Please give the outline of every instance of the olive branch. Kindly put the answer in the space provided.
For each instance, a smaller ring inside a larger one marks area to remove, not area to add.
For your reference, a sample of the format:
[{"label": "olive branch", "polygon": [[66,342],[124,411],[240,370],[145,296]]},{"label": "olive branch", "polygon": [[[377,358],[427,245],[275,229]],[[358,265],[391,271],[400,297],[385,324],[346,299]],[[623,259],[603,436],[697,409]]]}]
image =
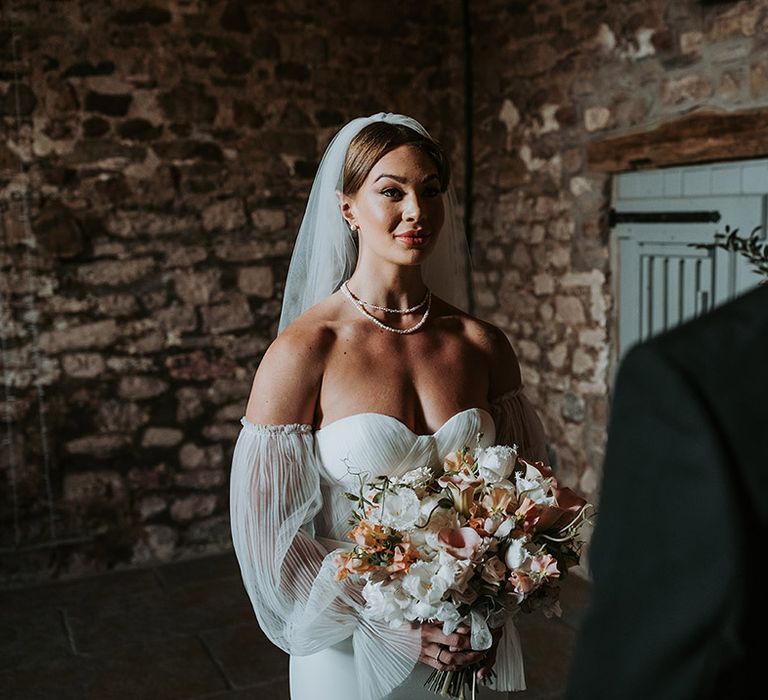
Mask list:
[{"label": "olive branch", "polygon": [[714,243],[696,243],[688,244],[692,247],[700,249],[711,250],[718,248],[731,252],[735,252],[745,257],[752,266],[755,272],[768,277],[768,243],[762,241],[758,233],[762,230],[762,226],[756,226],[747,237],[740,236],[738,228],[732,230],[726,224],[724,233],[716,233]]}]

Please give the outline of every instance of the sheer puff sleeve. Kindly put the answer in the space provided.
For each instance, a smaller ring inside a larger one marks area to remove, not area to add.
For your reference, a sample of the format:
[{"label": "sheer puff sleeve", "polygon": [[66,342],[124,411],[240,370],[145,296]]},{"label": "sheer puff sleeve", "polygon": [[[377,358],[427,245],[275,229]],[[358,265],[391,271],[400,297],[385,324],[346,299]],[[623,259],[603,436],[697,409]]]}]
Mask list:
[{"label": "sheer puff sleeve", "polygon": [[491,411],[496,427],[496,442],[500,444],[517,444],[519,455],[529,461],[535,461],[539,460],[548,461],[548,455],[544,430],[541,421],[532,405],[524,393],[523,387],[519,386],[513,390],[503,393],[491,400]]},{"label": "sheer puff sleeve", "polygon": [[375,700],[384,696],[405,680],[417,662],[420,649],[420,629],[408,626],[394,629],[363,619],[363,602],[359,585],[335,580],[334,552],[327,551],[313,535],[312,521],[321,508],[320,473],[312,427],[305,424],[269,425],[252,424],[244,418],[233,456],[230,486],[230,509],[232,537],[244,584],[260,626],[270,640],[288,654],[305,655],[315,653],[352,636],[355,661],[361,700]]}]

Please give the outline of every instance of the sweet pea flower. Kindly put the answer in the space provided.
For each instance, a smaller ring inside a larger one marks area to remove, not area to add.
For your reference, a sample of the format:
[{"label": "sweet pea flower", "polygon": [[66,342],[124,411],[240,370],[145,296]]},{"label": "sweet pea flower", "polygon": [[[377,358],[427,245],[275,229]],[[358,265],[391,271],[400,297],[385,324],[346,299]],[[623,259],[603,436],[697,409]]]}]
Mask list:
[{"label": "sweet pea flower", "polygon": [[374,570],[378,567],[370,563],[369,559],[365,556],[359,556],[352,552],[346,552],[335,556],[333,561],[337,568],[334,578],[339,581],[345,580],[351,574],[360,575]]},{"label": "sweet pea flower", "polygon": [[444,471],[462,474],[474,477],[473,468],[476,461],[473,455],[463,450],[457,450],[448,454],[444,459]]},{"label": "sweet pea flower", "polygon": [[515,527],[516,523],[513,517],[496,516],[493,522],[499,522],[493,534],[498,539],[503,539],[509,536]]},{"label": "sweet pea flower", "polygon": [[559,578],[560,574],[556,560],[551,554],[543,554],[545,555],[534,556],[531,563],[531,572],[541,580],[552,578]]},{"label": "sweet pea flower", "polygon": [[514,492],[504,486],[494,485],[489,490],[482,498],[482,504],[491,514],[502,513],[506,512],[508,508],[512,503]]},{"label": "sweet pea flower", "polygon": [[460,528],[443,528],[438,534],[438,539],[444,550],[457,559],[466,560],[472,559],[483,543],[483,537],[470,527],[462,527]]},{"label": "sweet pea flower", "polygon": [[514,592],[520,596],[524,596],[526,595],[535,589],[536,585],[534,581],[527,572],[520,570],[511,573],[508,579],[509,583],[512,585]]},{"label": "sweet pea flower", "polygon": [[531,533],[536,529],[543,511],[542,507],[526,495],[523,499],[515,513],[515,517],[520,521],[520,525],[523,531],[527,533]]},{"label": "sweet pea flower", "polygon": [[395,546],[391,563],[386,568],[387,572],[394,574],[394,573],[407,572],[413,563],[417,561],[420,557],[417,549],[409,541],[405,540]]},{"label": "sweet pea flower", "polygon": [[366,520],[362,520],[349,534],[350,538],[352,539],[360,546],[371,552],[380,551],[384,546],[388,535],[383,527],[376,523],[372,523]]}]

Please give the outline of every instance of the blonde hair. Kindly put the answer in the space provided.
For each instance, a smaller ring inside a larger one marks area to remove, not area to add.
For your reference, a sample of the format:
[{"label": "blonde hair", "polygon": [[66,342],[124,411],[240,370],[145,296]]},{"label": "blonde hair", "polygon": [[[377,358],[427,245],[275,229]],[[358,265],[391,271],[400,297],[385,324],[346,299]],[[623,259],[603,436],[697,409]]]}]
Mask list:
[{"label": "blonde hair", "polygon": [[345,158],[342,179],[344,195],[353,195],[358,191],[374,166],[383,156],[401,146],[407,145],[415,147],[427,154],[435,163],[440,184],[441,191],[446,192],[450,178],[450,166],[443,150],[436,141],[404,125],[385,122],[375,122],[365,127],[352,139]]}]

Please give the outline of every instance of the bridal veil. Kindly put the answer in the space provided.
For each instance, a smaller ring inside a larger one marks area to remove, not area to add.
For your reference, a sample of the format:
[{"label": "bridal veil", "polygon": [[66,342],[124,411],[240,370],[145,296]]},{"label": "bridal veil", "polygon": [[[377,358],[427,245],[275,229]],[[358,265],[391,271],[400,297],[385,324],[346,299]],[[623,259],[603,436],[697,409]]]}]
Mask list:
[{"label": "bridal veil", "polygon": [[[430,136],[419,122],[407,116],[389,113],[381,113],[366,117],[354,119],[344,126],[330,142],[321,160],[309,197],[304,217],[297,236],[286,281],[279,327],[279,333],[306,310],[337,290],[345,280],[351,276],[357,261],[357,245],[341,213],[337,193],[343,189],[342,177],[346,154],[353,139],[364,127],[376,122],[384,122],[406,126],[425,136]],[[465,311],[468,307],[469,252],[452,185],[449,184],[445,197],[445,222],[434,249],[422,267],[424,281],[435,295]]]}]

